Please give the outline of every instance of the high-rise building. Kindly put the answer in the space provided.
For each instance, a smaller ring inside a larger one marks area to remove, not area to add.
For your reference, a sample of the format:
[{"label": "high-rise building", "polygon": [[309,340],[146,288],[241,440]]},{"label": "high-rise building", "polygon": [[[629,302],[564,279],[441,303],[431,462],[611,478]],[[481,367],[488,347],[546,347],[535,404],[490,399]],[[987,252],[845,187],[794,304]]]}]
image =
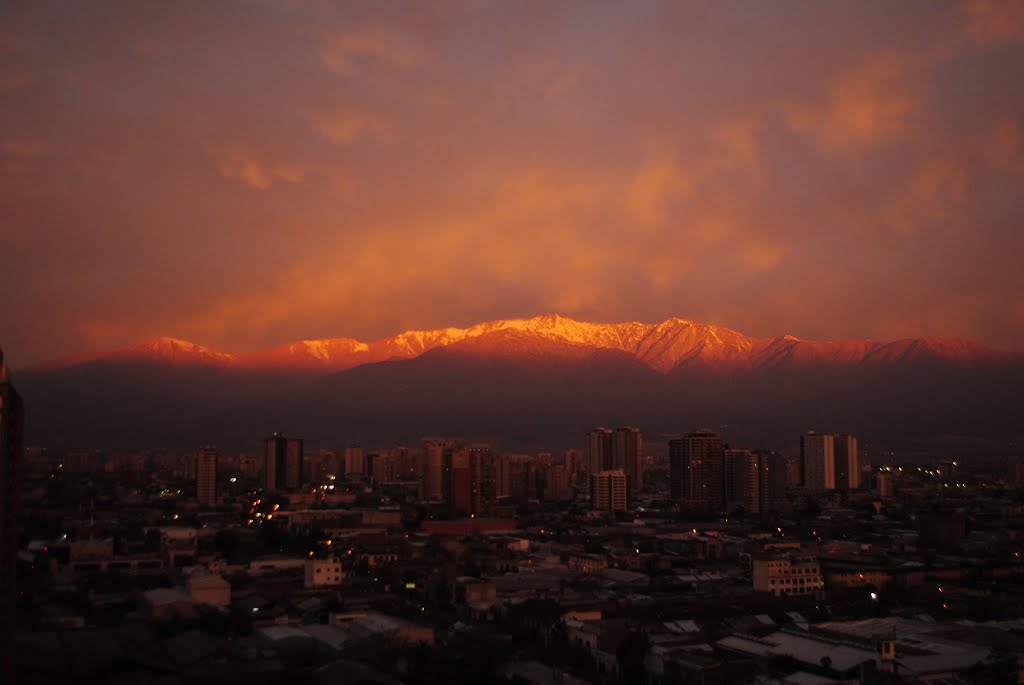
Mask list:
[{"label": "high-rise building", "polygon": [[198,449],[196,453],[196,489],[197,499],[200,505],[211,507],[217,503],[217,483],[218,453],[215,447],[205,446]]},{"label": "high-rise building", "polygon": [[833,434],[821,434],[811,431],[801,437],[801,455],[802,485],[809,490],[818,491],[831,490],[835,488],[835,459],[834,438]]},{"label": "high-rise building", "polygon": [[760,490],[761,482],[759,457],[753,451],[742,449],[725,449],[726,478],[725,480],[727,509],[731,511],[737,508],[741,508],[747,513],[761,513],[761,497]]},{"label": "high-rise building", "polygon": [[245,479],[256,479],[259,475],[263,473],[265,466],[265,460],[256,455],[241,454],[239,457],[239,469]]},{"label": "high-rise building", "polygon": [[376,483],[390,482],[396,480],[399,476],[401,472],[399,455],[393,450],[390,450],[379,453],[372,462],[372,466],[368,463],[372,479]]},{"label": "high-rise building", "polygon": [[295,438],[288,438],[286,445],[286,487],[292,490],[296,489],[303,483],[302,476],[304,470],[303,466],[304,458],[304,440]]},{"label": "high-rise building", "polygon": [[834,468],[835,488],[842,491],[858,490],[861,485],[861,465],[859,460],[857,439],[853,436],[846,434],[836,434],[833,439],[834,449]]},{"label": "high-rise building", "polygon": [[303,439],[288,438],[276,432],[265,441],[265,491],[272,492],[297,488],[302,484],[303,464]]},{"label": "high-rise building", "polygon": [[471,513],[471,499],[472,493],[469,451],[464,449],[450,449],[443,452],[442,496],[448,511],[452,514],[466,515]]},{"label": "high-rise building", "polygon": [[684,507],[690,509],[719,511],[725,509],[725,499],[724,446],[721,438],[709,430],[700,430],[670,442],[670,497]]},{"label": "high-rise building", "polygon": [[527,455],[504,455],[499,458],[498,483],[498,496],[503,497],[509,497],[521,500],[535,499],[537,495],[536,482],[536,468],[533,458]]},{"label": "high-rise building", "polygon": [[545,481],[544,500],[558,502],[567,501],[572,499],[572,492],[568,472],[565,464],[552,464],[547,471]]},{"label": "high-rise building", "polygon": [[361,446],[354,445],[346,447],[344,452],[345,470],[345,477],[358,480],[364,478],[367,474],[367,467],[365,451]]},{"label": "high-rise building", "polygon": [[8,379],[8,373],[0,349],[0,645],[3,661],[0,665],[0,675],[6,683],[14,683],[14,659],[16,620],[17,580],[17,563],[21,521],[20,516],[20,480],[23,440],[24,408],[20,396]]},{"label": "high-rise building", "polygon": [[593,511],[617,512],[627,510],[629,503],[629,495],[628,476],[621,470],[606,470],[590,475],[591,507]]},{"label": "high-rise building", "polygon": [[759,510],[761,514],[782,510],[787,504],[787,496],[789,463],[785,457],[779,453],[765,450],[755,451],[758,461],[759,477]]},{"label": "high-rise building", "polygon": [[584,456],[581,450],[574,448],[565,449],[563,456],[563,462],[565,466],[570,487],[578,486],[583,482],[582,478],[586,469]]},{"label": "high-rise building", "polygon": [[486,445],[474,445],[469,448],[471,492],[471,513],[478,516],[487,516],[493,513],[497,495],[497,464],[495,454]]},{"label": "high-rise building", "polygon": [[612,447],[612,468],[623,470],[629,478],[631,494],[637,494],[643,487],[643,438],[642,433],[638,428],[630,427],[615,428]]},{"label": "high-rise building", "polygon": [[604,470],[610,470],[612,466],[612,455],[614,440],[614,433],[610,428],[600,427],[588,432],[585,447],[585,455],[586,467],[589,474],[595,474]]},{"label": "high-rise building", "polygon": [[433,438],[423,439],[423,447],[424,459],[422,476],[423,480],[423,495],[425,499],[439,501],[443,500],[443,467],[445,450],[454,449],[457,444],[449,440]]}]

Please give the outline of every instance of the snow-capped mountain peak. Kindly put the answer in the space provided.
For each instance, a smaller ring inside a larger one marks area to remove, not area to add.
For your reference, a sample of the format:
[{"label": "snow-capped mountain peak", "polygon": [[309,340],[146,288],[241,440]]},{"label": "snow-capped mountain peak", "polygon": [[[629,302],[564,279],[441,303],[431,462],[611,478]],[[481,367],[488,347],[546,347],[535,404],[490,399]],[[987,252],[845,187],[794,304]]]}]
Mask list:
[{"label": "snow-capped mountain peak", "polygon": [[784,364],[862,364],[916,362],[929,359],[969,361],[1001,354],[969,341],[925,338],[884,342],[865,340],[833,341],[811,341],[788,335],[772,338],[755,339],[726,327],[674,317],[653,324],[637,322],[607,323],[582,322],[556,313],[527,318],[503,319],[479,323],[465,328],[449,327],[430,330],[411,330],[369,342],[348,338],[303,339],[271,349],[235,356],[172,337],[157,337],[140,345],[105,355],[65,360],[47,366],[54,367],[101,358],[126,359],[146,358],[173,363],[197,363],[251,369],[279,369],[300,368],[331,373],[368,363],[417,357],[432,350],[504,333],[515,333],[516,345],[489,347],[489,354],[531,356],[547,353],[562,354],[571,349],[607,350],[629,354],[664,374],[680,367],[697,365],[717,370],[769,368]]}]

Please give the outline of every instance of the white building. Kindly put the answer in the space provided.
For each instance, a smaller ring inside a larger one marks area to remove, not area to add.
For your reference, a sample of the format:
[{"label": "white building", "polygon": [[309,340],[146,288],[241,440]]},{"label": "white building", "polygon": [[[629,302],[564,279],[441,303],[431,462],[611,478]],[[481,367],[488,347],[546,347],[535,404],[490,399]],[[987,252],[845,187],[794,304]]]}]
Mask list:
[{"label": "white building", "polygon": [[341,560],[334,555],[324,558],[308,558],[305,563],[305,588],[339,585],[344,581],[346,575],[342,568]]},{"label": "white building", "polygon": [[812,595],[824,592],[824,585],[819,563],[816,557],[794,555],[768,554],[754,557],[752,561],[754,590],[760,592],[769,592],[776,596]]}]

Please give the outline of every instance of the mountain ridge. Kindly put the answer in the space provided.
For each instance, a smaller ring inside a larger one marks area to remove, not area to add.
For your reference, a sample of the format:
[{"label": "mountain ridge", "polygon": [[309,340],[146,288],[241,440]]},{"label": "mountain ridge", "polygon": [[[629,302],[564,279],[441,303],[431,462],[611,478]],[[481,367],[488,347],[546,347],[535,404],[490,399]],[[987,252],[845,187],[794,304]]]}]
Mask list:
[{"label": "mountain ridge", "polygon": [[52,448],[126,448],[206,444],[249,450],[266,431],[280,430],[326,446],[350,439],[379,445],[450,433],[509,445],[572,446],[593,425],[635,424],[651,436],[675,433],[694,425],[728,426],[728,438],[741,444],[779,447],[809,427],[833,427],[873,440],[941,440],[947,434],[983,440],[999,435],[1024,440],[1019,423],[1024,407],[1018,388],[1024,381],[1024,355],[1003,353],[966,341],[926,338],[891,341],[808,341],[789,335],[755,339],[729,329],[676,318],[657,323],[594,324],[553,316],[483,322],[473,327],[412,331],[368,343],[350,338],[308,339],[246,355],[231,355],[175,338],[159,338],[105,355],[85,355],[70,365],[18,372],[15,379],[30,411],[25,428],[31,439]]},{"label": "mountain ridge", "polygon": [[[89,362],[151,361],[181,365],[198,364],[245,370],[304,370],[310,372],[334,373],[369,363],[414,358],[434,349],[453,346],[505,330],[519,333],[518,351],[541,354],[544,347],[571,345],[623,352],[633,356],[662,374],[682,366],[697,365],[725,370],[769,368],[782,363],[848,365],[913,362],[934,358],[967,363],[1020,358],[1019,354],[992,349],[972,341],[955,338],[920,337],[883,341],[864,339],[842,340],[806,340],[788,334],[771,338],[755,338],[726,327],[675,317],[651,324],[634,321],[615,323],[584,322],[553,313],[529,318],[498,319],[463,328],[414,329],[368,342],[346,337],[305,339],[245,354],[231,354],[177,338],[163,336],[132,346],[105,352],[63,357],[26,368],[31,371],[50,371]],[[531,351],[525,348],[531,339],[538,348]]]}]

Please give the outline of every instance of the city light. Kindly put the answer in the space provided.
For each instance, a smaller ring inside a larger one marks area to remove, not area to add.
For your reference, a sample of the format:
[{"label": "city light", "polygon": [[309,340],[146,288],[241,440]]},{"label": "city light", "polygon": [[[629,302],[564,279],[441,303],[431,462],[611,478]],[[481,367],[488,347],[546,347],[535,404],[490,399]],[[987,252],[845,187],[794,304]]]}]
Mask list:
[{"label": "city light", "polygon": [[353,2],[97,3],[42,0],[0,4],[0,617],[0,684],[65,682],[316,683],[366,682],[800,685],[1024,682],[1024,0],[890,3]]}]

